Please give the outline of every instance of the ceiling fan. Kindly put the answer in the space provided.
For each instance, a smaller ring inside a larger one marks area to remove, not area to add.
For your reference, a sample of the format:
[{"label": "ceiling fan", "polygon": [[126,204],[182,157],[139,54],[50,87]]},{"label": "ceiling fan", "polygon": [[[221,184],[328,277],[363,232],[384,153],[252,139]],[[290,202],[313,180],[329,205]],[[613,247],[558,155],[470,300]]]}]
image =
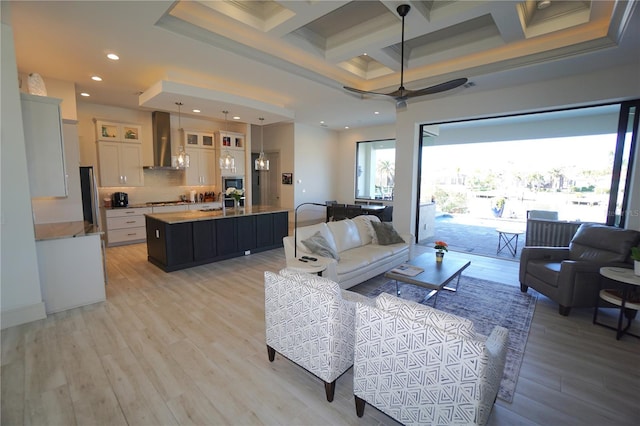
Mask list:
[{"label": "ceiling fan", "polygon": [[405,21],[405,17],[411,9],[410,5],[406,4],[402,4],[397,7],[397,12],[402,18],[402,32],[401,55],[401,66],[400,87],[395,91],[388,93],[382,93],[362,90],[346,86],[343,86],[344,89],[362,95],[387,96],[395,99],[397,108],[401,108],[406,107],[407,99],[416,97],[438,93],[450,90],[456,88],[465,84],[469,80],[466,78],[460,78],[449,81],[425,88],[416,90],[412,90],[404,88],[404,43]]}]

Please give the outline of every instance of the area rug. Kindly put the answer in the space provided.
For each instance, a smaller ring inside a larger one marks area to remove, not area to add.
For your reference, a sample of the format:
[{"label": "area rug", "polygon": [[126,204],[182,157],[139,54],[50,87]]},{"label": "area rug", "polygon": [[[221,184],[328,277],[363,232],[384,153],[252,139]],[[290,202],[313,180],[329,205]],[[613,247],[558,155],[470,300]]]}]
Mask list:
[{"label": "area rug", "polygon": [[[522,293],[518,287],[480,279],[462,276],[460,280],[457,292],[442,291],[436,298],[436,308],[471,320],[474,324],[476,332],[488,336],[497,324],[509,330],[509,342],[504,375],[499,389],[498,398],[507,402],[512,401],[535,307],[536,297],[528,293]],[[434,298],[424,300],[430,290],[409,284],[399,282],[401,298],[418,302],[429,306],[433,305]],[[383,292],[395,295],[396,289],[395,281],[391,280],[370,291],[367,296],[374,297]]]}]

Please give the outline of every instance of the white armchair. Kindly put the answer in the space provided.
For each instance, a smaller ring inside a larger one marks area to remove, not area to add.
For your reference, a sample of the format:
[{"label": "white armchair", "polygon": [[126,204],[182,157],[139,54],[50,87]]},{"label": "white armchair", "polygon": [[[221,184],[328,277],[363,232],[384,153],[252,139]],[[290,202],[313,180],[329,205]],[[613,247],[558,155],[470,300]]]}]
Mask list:
[{"label": "white armchair", "polygon": [[353,365],[356,302],[372,305],[373,299],[345,290],[341,290],[338,284],[328,279],[304,273],[297,273],[284,269],[278,274],[265,271],[265,306],[266,342],[269,360],[273,362],[277,352],[310,372],[324,381],[326,397],[329,402],[333,401],[336,379]]},{"label": "white armchair", "polygon": [[356,335],[354,367],[354,392],[357,416],[362,417],[367,402],[405,425],[418,424],[486,424],[497,395],[504,370],[509,330],[496,326],[488,338],[476,334],[471,321],[422,305],[383,293],[377,298],[375,307],[359,304],[356,309]]}]

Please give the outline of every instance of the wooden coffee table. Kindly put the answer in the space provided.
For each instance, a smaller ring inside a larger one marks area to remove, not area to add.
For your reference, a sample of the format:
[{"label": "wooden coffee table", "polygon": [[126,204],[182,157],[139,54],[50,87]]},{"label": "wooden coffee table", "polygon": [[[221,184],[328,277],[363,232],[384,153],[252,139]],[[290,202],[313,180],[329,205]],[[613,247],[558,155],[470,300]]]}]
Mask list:
[{"label": "wooden coffee table", "polygon": [[[461,273],[465,269],[470,265],[470,261],[447,254],[442,262],[436,262],[435,253],[425,253],[406,263],[425,269],[420,274],[413,276],[409,276],[389,271],[385,273],[385,277],[396,281],[396,291],[398,296],[400,296],[398,281],[426,288],[431,290],[425,300],[435,296],[433,306],[435,307],[438,292],[443,289],[456,292],[458,286]],[[446,286],[457,277],[456,288]]]}]

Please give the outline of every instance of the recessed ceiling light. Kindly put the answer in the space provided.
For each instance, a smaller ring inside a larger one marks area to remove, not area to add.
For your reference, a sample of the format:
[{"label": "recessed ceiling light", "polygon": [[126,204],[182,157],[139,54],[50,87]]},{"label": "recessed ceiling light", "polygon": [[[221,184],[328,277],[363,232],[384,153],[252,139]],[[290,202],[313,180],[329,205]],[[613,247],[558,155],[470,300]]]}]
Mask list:
[{"label": "recessed ceiling light", "polygon": [[320,124],[325,124],[325,121],[320,121]]},{"label": "recessed ceiling light", "polygon": [[80,95],[84,97],[89,97],[90,95],[90,94],[85,92],[81,92]]},{"label": "recessed ceiling light", "polygon": [[377,111],[374,112],[375,115],[379,115],[379,112]]},{"label": "recessed ceiling light", "polygon": [[102,78],[96,75],[95,75],[91,77],[92,80],[97,81],[102,81]]},{"label": "recessed ceiling light", "polygon": [[192,112],[196,113],[200,113],[202,111],[198,109],[193,109]]},{"label": "recessed ceiling light", "polygon": [[114,53],[111,53],[107,54],[107,56],[108,59],[116,61],[120,59],[118,55]]},{"label": "recessed ceiling light", "polygon": [[242,117],[236,116],[234,116],[233,118],[234,120],[238,120]]},{"label": "recessed ceiling light", "polygon": [[349,129],[349,126],[346,126],[343,128],[348,129]]}]

